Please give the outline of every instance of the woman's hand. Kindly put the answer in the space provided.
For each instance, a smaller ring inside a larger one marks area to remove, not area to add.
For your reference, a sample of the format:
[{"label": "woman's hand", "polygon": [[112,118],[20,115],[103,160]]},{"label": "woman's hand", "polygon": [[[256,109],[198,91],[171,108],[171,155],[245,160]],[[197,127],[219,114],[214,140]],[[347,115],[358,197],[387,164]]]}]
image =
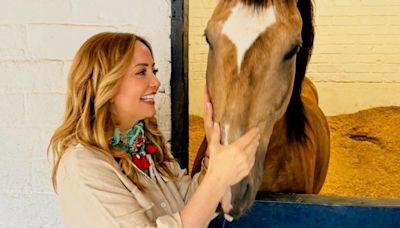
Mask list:
[{"label": "woman's hand", "polygon": [[259,130],[255,128],[251,130],[232,143],[227,145],[220,145],[220,128],[218,123],[214,123],[210,141],[208,147],[210,155],[208,170],[206,175],[214,176],[227,184],[227,187],[234,185],[240,181],[250,173],[255,161],[255,154],[259,143],[260,137]]},{"label": "woman's hand", "polygon": [[[208,94],[207,87],[206,85],[204,88],[204,95],[203,93],[204,99],[204,112],[203,123],[206,135],[207,142],[210,142],[212,132],[213,128],[213,116],[212,118],[213,111],[211,102]],[[208,153],[208,150],[207,151]]]},{"label": "woman's hand", "polygon": [[[207,143],[209,142],[211,135],[213,127],[212,114],[212,106],[208,95],[207,88],[208,87],[204,86],[204,94],[203,92],[204,100],[204,112],[203,123],[206,135]],[[202,181],[206,173],[208,168],[209,158],[209,153],[208,146],[207,148],[201,163],[201,170],[199,178],[199,184]]]},{"label": "woman's hand", "polygon": [[212,106],[208,94],[206,86],[204,89],[204,102],[205,106],[204,119],[204,125],[208,146],[203,162],[203,166],[208,167],[207,174],[215,175],[227,182],[228,186],[227,187],[231,186],[239,182],[243,178],[248,175],[254,164],[256,151],[259,144],[260,135],[258,129],[253,129],[251,130],[231,144],[224,146],[220,144],[220,128],[218,123],[214,123],[212,117]]}]

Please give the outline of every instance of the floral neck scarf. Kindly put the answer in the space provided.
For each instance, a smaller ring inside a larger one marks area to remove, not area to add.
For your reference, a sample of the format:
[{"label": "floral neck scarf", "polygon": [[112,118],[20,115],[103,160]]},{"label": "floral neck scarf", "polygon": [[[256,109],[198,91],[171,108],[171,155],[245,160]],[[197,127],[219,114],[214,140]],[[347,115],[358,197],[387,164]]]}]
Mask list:
[{"label": "floral neck scarf", "polygon": [[110,141],[110,147],[113,148],[118,147],[131,155],[133,163],[141,170],[146,170],[150,167],[150,163],[146,157],[147,154],[151,155],[158,151],[158,147],[154,145],[147,141],[144,132],[144,125],[141,121],[129,130],[123,133],[117,128],[116,128]]}]

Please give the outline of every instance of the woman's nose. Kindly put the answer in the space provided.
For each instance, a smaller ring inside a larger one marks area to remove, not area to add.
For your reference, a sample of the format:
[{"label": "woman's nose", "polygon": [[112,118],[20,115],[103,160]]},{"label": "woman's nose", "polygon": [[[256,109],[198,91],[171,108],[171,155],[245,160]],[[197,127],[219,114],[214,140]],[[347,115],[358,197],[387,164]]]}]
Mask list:
[{"label": "woman's nose", "polygon": [[157,89],[160,85],[160,81],[159,80],[153,72],[153,75],[151,79],[151,82],[150,86],[153,87],[157,87]]}]

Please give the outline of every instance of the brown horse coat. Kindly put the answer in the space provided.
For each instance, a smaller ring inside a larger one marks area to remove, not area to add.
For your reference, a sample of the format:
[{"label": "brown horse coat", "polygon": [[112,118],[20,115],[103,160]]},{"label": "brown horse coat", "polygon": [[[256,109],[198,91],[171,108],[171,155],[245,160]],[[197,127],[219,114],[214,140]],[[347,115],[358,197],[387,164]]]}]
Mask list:
[{"label": "brown horse coat", "polygon": [[[306,130],[306,137],[303,143],[295,140],[289,141],[286,136],[285,115],[274,125],[273,133],[270,140],[264,164],[264,174],[262,183],[259,191],[295,193],[319,193],[323,185],[327,173],[330,154],[330,143],[329,130],[326,118],[318,106],[318,97],[316,89],[310,79],[305,78],[302,85],[302,91],[301,96],[304,106],[304,111],[307,118]],[[207,142],[204,138],[196,156],[192,171],[192,175],[200,171],[201,165],[201,161],[205,153],[207,146]]]}]

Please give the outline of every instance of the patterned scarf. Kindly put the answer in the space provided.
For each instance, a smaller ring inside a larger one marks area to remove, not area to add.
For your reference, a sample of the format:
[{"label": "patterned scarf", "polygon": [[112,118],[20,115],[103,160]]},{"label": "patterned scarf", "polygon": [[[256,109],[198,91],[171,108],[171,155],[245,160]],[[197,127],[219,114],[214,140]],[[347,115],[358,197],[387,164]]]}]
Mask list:
[{"label": "patterned scarf", "polygon": [[116,128],[110,141],[110,147],[113,148],[118,147],[131,155],[133,163],[141,170],[146,170],[150,167],[150,163],[146,157],[147,154],[151,155],[158,151],[158,147],[154,145],[147,141],[144,132],[144,125],[141,121],[129,130],[123,133],[117,128]]}]

